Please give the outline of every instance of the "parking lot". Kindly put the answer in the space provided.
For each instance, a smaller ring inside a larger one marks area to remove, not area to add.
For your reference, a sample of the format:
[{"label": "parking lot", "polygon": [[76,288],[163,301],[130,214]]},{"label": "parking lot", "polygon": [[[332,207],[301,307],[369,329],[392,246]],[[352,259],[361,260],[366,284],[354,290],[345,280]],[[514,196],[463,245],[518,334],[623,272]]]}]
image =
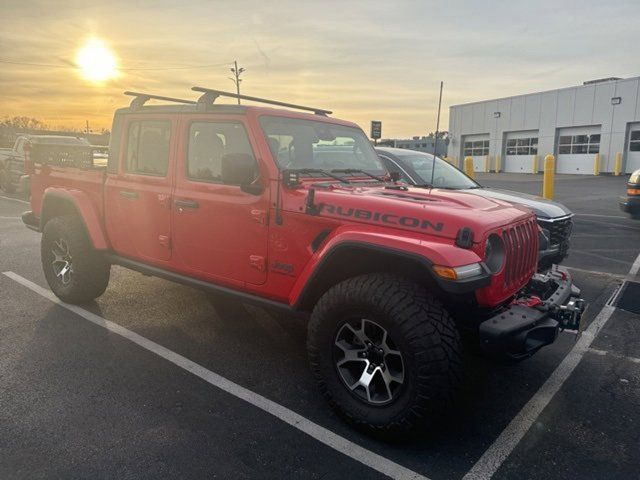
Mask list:
[{"label": "parking lot", "polygon": [[[640,279],[640,224],[618,211],[617,198],[623,191],[626,177],[558,176],[555,196],[576,214],[570,257],[565,261],[589,306],[584,318],[586,331],[579,338],[567,333],[530,359],[514,365],[498,364],[469,354],[463,396],[435,430],[402,442],[384,443],[354,431],[335,416],[318,393],[307,365],[303,322],[232,301],[212,307],[202,292],[113,266],[110,287],[96,302],[82,308],[63,305],[48,291],[40,266],[39,235],[25,228],[18,216],[29,206],[18,200],[0,197],[0,343],[0,478],[362,478],[495,479],[640,478],[640,315],[615,307],[622,283]],[[488,186],[540,193],[541,175],[479,174],[477,180]]]}]

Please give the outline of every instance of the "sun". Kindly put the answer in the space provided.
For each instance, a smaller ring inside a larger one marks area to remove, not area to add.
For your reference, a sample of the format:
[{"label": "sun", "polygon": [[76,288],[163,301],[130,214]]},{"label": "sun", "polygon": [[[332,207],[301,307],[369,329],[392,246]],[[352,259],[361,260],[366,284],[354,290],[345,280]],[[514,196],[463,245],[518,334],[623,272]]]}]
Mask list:
[{"label": "sun", "polygon": [[115,56],[101,40],[94,38],[88,41],[79,51],[76,58],[76,65],[78,66],[83,77],[91,82],[100,83],[118,76],[118,68]]}]

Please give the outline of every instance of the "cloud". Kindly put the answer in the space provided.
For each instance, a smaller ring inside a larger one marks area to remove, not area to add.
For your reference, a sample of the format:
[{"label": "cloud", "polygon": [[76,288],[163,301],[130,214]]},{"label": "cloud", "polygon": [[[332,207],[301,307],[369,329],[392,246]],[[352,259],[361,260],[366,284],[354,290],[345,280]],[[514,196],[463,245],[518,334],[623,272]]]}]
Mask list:
[{"label": "cloud", "polygon": [[[384,136],[409,136],[427,133],[435,128],[439,80],[445,80],[442,126],[447,124],[448,105],[578,84],[587,79],[634,73],[635,64],[626,46],[635,44],[635,27],[629,19],[638,18],[640,6],[636,1],[601,2],[515,1],[476,2],[469,0],[431,1],[303,2],[289,0],[273,3],[245,0],[233,2],[194,0],[186,4],[167,1],[53,2],[42,0],[4,0],[1,5],[0,60],[62,65],[58,68],[0,64],[0,115],[31,115],[55,123],[83,125],[86,118],[97,127],[109,127],[113,108],[128,104],[122,90],[148,90],[174,96],[193,97],[188,87],[197,84],[232,90],[227,64],[236,59],[246,69],[242,85],[246,93],[328,108],[366,128],[372,118],[383,120]],[[72,66],[76,51],[91,35],[103,39],[117,55],[123,74],[115,81],[93,86],[82,79]],[[211,65],[215,67],[178,70],[150,70],[192,65]]]}]

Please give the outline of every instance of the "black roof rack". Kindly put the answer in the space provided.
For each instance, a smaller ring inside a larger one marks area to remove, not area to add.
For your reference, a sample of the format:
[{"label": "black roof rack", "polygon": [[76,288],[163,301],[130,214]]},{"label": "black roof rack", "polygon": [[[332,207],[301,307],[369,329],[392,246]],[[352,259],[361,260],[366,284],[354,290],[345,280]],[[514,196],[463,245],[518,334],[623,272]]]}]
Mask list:
[{"label": "black roof rack", "polygon": [[272,100],[244,95],[239,95],[235,93],[195,86],[191,90],[203,93],[198,100],[198,103],[207,105],[211,104],[220,96],[240,99],[279,106],[301,110],[314,112],[316,114],[325,116],[332,113],[331,111],[323,109],[293,104]]},{"label": "black roof rack", "polygon": [[129,96],[133,96],[135,97],[130,104],[130,108],[135,109],[142,107],[146,102],[152,99],[157,100],[161,100],[171,102],[187,104],[197,104],[197,101],[176,98],[137,92],[125,91],[124,94]]}]

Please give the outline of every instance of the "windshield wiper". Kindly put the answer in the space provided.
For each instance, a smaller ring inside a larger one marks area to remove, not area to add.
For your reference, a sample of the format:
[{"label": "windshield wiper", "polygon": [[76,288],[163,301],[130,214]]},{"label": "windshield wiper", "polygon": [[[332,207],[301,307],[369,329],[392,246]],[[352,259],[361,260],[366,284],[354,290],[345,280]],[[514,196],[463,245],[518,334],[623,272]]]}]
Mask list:
[{"label": "windshield wiper", "polygon": [[335,169],[331,170],[331,172],[348,174],[359,174],[357,173],[363,174],[378,181],[387,183],[387,180],[382,177],[377,176],[370,173],[364,170],[360,169],[354,169],[346,168],[344,169]]},{"label": "windshield wiper", "polygon": [[338,176],[326,171],[327,170],[320,169],[302,168],[297,169],[287,169],[288,172],[311,175],[314,174],[319,174],[324,175],[339,181],[346,184],[351,184],[351,182],[343,177]]}]

